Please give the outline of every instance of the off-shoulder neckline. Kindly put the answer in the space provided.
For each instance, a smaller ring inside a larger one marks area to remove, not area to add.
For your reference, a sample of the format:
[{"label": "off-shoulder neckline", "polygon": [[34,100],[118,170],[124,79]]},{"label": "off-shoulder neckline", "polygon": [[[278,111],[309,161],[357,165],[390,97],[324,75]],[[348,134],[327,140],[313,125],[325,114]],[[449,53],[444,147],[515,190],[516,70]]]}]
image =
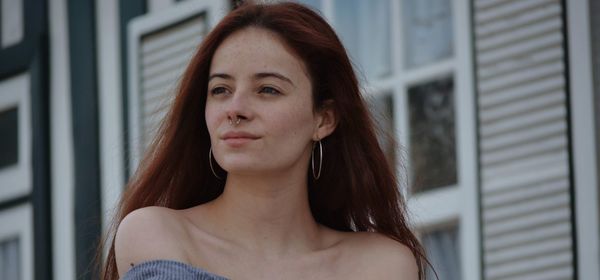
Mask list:
[{"label": "off-shoulder neckline", "polygon": [[189,270],[205,275],[209,276],[213,276],[222,279],[230,279],[225,277],[208,271],[200,267],[197,267],[187,263],[181,261],[165,259],[156,259],[152,260],[149,260],[141,262],[132,266],[130,270],[125,274],[128,274],[135,270],[137,270],[147,266],[163,263],[169,264],[182,267]]}]

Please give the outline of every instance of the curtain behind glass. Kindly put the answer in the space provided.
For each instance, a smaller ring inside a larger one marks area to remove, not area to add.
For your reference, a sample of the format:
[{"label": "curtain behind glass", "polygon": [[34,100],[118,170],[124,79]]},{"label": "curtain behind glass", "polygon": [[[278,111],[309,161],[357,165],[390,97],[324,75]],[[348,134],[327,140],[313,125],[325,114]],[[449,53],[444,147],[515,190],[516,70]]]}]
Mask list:
[{"label": "curtain behind glass", "polygon": [[375,78],[381,78],[391,73],[392,64],[390,40],[390,4],[389,0],[375,0],[371,1],[353,0],[336,0],[334,3],[334,26],[343,43],[354,63],[358,68],[368,79]]},{"label": "curtain behind glass", "polygon": [[402,4],[403,14],[404,35],[405,49],[405,62],[407,67],[410,68],[427,64],[451,57],[453,54],[453,33],[451,0],[403,0]]},{"label": "curtain behind glass", "polygon": [[19,242],[19,238],[14,238],[0,242],[0,279],[4,279],[17,280],[21,279],[20,276],[20,265]]},{"label": "curtain behind glass", "polygon": [[[439,277],[439,280],[461,280],[460,261],[460,245],[458,239],[458,231],[456,227],[432,231],[422,235],[422,242],[427,254],[429,260],[433,266]],[[430,280],[435,280],[435,274],[428,268],[427,279]]]}]

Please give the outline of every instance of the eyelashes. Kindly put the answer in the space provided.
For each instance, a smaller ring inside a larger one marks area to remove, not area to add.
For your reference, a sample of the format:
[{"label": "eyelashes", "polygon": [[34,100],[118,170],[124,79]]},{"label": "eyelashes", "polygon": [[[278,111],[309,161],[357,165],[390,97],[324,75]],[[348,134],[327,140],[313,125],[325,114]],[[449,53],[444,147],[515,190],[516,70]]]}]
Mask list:
[{"label": "eyelashes", "polygon": [[[257,91],[258,94],[275,95],[282,95],[281,91],[271,86],[261,86]],[[231,92],[230,90],[225,87],[221,86],[217,86],[209,91],[210,94],[214,96],[225,94],[230,94]]]}]

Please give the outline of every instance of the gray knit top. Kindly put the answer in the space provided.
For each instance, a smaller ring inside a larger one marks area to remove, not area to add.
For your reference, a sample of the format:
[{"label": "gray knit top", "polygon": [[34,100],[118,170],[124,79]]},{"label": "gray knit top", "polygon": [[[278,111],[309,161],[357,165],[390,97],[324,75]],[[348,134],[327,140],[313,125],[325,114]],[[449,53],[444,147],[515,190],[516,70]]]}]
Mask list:
[{"label": "gray knit top", "polygon": [[143,262],[134,266],[123,276],[122,280],[227,280],[227,278],[209,272],[182,262],[171,260],[153,260],[149,261]]}]

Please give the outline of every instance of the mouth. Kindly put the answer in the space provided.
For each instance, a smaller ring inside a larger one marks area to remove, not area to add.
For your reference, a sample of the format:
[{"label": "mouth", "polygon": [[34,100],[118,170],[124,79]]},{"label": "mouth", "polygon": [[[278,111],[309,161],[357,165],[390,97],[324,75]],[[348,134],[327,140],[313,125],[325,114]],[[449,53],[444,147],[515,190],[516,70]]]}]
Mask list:
[{"label": "mouth", "polygon": [[261,138],[257,136],[250,133],[244,132],[226,132],[221,138],[224,142],[230,146],[234,147],[238,147],[243,146],[243,145],[258,139]]}]

